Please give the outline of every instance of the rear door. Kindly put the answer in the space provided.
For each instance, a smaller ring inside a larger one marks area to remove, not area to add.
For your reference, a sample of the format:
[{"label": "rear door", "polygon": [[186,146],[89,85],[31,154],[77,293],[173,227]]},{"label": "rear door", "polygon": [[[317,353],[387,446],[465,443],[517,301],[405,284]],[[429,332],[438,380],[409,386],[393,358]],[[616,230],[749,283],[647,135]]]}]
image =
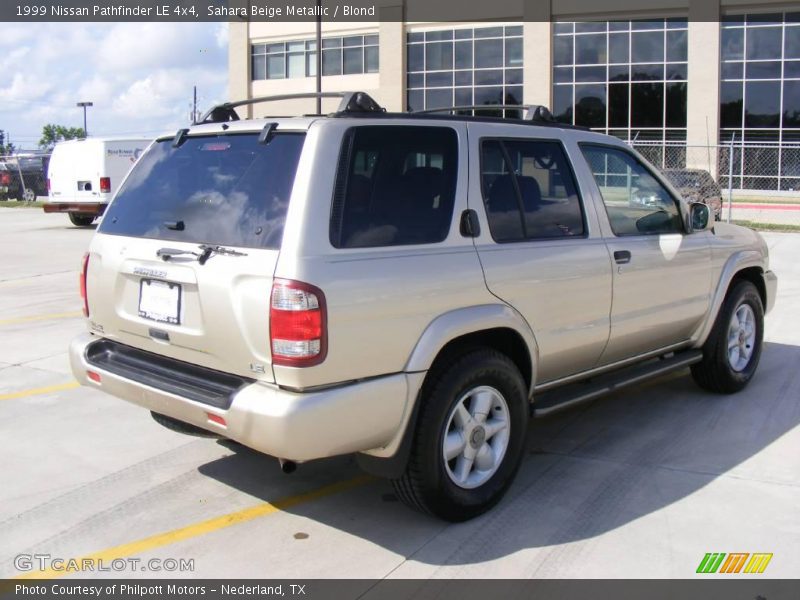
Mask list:
[{"label": "rear door", "polygon": [[539,349],[537,360],[537,385],[593,368],[608,341],[611,298],[611,269],[607,250],[598,230],[596,214],[593,207],[584,203],[571,165],[567,146],[553,134],[536,129],[510,125],[471,123],[469,127],[471,172],[481,176],[471,177],[469,203],[484,219],[476,244],[489,290],[521,313],[533,330]]},{"label": "rear door", "polygon": [[75,195],[74,202],[101,203],[108,202],[110,196],[101,189],[100,178],[104,176],[106,142],[102,140],[87,139],[75,143],[72,150],[73,154],[73,175],[71,183]]},{"label": "rear door", "polygon": [[[171,139],[157,142],[141,157],[108,209],[91,247],[87,281],[91,328],[107,337],[139,348],[222,371],[272,381],[269,329],[270,292],[294,179],[305,137],[303,133],[277,133],[267,144],[259,144],[257,133],[191,137],[175,148]],[[202,245],[222,246],[220,252],[204,252]]]},{"label": "rear door", "polygon": [[48,171],[48,178],[50,182],[50,188],[49,197],[52,202],[74,202],[77,192],[75,173],[75,161],[77,157],[77,142],[58,143],[54,148]]}]

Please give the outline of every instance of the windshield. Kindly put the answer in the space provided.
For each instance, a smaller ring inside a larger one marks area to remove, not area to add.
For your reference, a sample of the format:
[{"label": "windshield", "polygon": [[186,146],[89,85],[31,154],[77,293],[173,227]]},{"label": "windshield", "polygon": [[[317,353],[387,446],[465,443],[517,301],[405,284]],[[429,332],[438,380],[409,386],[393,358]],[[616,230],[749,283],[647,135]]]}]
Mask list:
[{"label": "windshield", "polygon": [[102,233],[176,241],[259,248],[279,248],[296,170],[305,135],[278,133],[268,144],[259,144],[257,134],[247,134],[189,137],[178,148],[174,148],[171,140],[157,142],[138,161],[108,209],[98,230]]},{"label": "windshield", "polygon": [[698,174],[690,172],[680,171],[674,171],[672,172],[667,172],[668,178],[678,187],[699,187],[701,180]]}]

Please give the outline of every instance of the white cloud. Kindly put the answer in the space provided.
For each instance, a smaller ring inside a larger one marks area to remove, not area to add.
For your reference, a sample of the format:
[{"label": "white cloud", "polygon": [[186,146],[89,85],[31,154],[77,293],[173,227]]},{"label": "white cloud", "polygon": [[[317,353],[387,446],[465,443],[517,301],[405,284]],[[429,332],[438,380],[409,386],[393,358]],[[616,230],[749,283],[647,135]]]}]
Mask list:
[{"label": "white cloud", "polygon": [[24,41],[35,39],[36,35],[35,28],[26,23],[4,23],[3,28],[2,35],[0,35],[0,47],[12,47]]},{"label": "white cloud", "polygon": [[95,105],[88,110],[89,132],[94,135],[137,132],[155,134],[187,124],[193,85],[197,85],[201,111],[214,101],[224,100],[227,88],[227,25],[218,23],[80,23],[64,24],[46,23],[34,28],[5,24],[0,39],[0,64],[4,75],[0,82],[0,128],[10,132],[12,139],[26,147],[34,147],[44,124],[53,122],[70,126],[82,126],[83,112],[74,105],[79,101],[92,101]]},{"label": "white cloud", "polygon": [[115,71],[148,68],[168,68],[182,66],[194,66],[210,62],[219,64],[216,24],[208,24],[201,28],[193,24],[177,23],[157,23],[131,24],[126,23],[113,26],[99,46],[95,55],[95,62],[98,69],[104,71]]},{"label": "white cloud", "polygon": [[33,75],[16,72],[13,76],[10,84],[6,87],[0,88],[0,100],[11,102],[22,103],[44,99],[47,92],[51,89],[51,85],[47,82],[41,80]]},{"label": "white cloud", "polygon": [[0,55],[0,71],[6,71],[19,64],[30,51],[30,48],[26,46],[20,46],[1,54]]},{"label": "white cloud", "polygon": [[227,50],[228,46],[229,24],[227,23],[218,23],[215,33],[215,37],[218,47],[222,49]]}]

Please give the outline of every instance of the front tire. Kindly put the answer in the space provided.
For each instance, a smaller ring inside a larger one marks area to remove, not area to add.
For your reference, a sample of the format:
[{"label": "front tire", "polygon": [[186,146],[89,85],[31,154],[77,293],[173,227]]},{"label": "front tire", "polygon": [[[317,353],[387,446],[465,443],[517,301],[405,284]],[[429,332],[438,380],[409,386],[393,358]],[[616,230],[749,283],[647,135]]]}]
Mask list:
[{"label": "front tire", "polygon": [[81,227],[87,227],[91,225],[95,218],[94,216],[90,215],[85,215],[78,213],[68,213],[69,218],[73,225]]},{"label": "front tire", "polygon": [[528,403],[525,383],[514,363],[504,355],[491,349],[478,349],[462,355],[431,372],[420,395],[421,406],[408,464],[402,478],[393,481],[395,490],[400,499],[413,508],[452,522],[464,521],[485,512],[500,500],[512,482],[521,461],[528,420]]},{"label": "front tire", "polygon": [[730,394],[743,390],[752,378],[758,366],[763,343],[763,326],[764,312],[761,298],[755,286],[750,281],[739,281],[728,293],[710,335],[703,348],[703,360],[690,368],[696,382],[703,388],[713,392]]}]

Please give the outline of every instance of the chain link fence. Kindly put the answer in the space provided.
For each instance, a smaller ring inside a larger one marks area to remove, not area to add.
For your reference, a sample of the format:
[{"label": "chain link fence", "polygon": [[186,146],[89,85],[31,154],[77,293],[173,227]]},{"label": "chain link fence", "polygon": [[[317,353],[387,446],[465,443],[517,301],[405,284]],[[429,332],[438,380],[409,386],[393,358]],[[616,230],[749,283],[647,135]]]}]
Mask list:
[{"label": "chain link fence", "polygon": [[0,156],[0,201],[17,201],[32,202],[43,199],[48,195],[47,182],[47,172],[51,155],[39,153]]},{"label": "chain link fence", "polygon": [[[708,172],[719,188],[718,193],[722,201],[722,220],[761,224],[776,227],[786,226],[800,228],[800,144],[760,143],[756,144],[736,142],[714,146],[695,146],[680,142],[665,142],[633,141],[629,144],[672,180],[688,178],[688,174],[695,170]],[[690,187],[677,186],[686,195],[692,195]]]}]

